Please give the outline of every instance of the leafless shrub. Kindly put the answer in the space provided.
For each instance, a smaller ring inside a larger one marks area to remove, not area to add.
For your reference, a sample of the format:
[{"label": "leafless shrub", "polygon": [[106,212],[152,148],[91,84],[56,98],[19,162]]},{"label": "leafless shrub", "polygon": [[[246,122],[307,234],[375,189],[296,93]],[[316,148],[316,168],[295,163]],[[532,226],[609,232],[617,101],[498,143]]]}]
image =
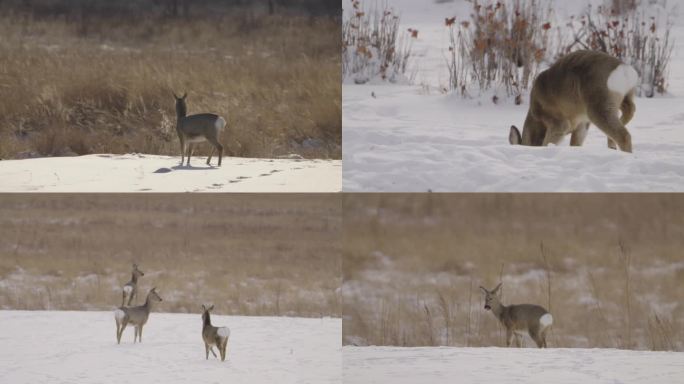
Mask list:
[{"label": "leafless shrub", "polygon": [[352,78],[355,83],[362,84],[376,78],[393,82],[397,82],[404,78],[411,53],[411,39],[418,37],[418,31],[410,28],[407,33],[399,31],[400,17],[386,3],[380,6],[376,3],[368,9],[364,8],[360,0],[350,0],[351,9],[345,14],[342,26],[342,70],[343,78]]},{"label": "leafless shrub", "polygon": [[469,20],[458,21],[455,17],[445,19],[445,24],[449,28],[450,44],[447,59],[450,75],[450,89],[460,91],[462,95],[466,95],[471,85],[475,85],[480,92],[494,89],[496,101],[498,92],[504,92],[506,96],[514,96],[517,105],[522,102],[522,93],[529,88],[534,77],[538,71],[540,64],[545,57],[549,40],[550,18],[550,8],[544,1],[532,0],[484,1],[474,0],[472,13]]}]

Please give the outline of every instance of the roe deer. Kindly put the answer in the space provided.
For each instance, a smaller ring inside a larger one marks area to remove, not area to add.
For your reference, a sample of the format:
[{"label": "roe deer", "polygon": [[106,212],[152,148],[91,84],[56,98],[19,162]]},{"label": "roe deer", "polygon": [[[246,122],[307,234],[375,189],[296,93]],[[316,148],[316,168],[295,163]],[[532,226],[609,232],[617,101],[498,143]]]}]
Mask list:
[{"label": "roe deer", "polygon": [[208,360],[209,351],[217,358],[212,346],[216,346],[219,350],[221,357],[221,361],[225,361],[227,343],[230,335],[230,330],[226,327],[216,327],[211,324],[210,316],[210,312],[215,307],[212,305],[208,308],[204,305],[201,306],[203,311],[202,318],[203,322],[202,335],[205,345],[206,360]]},{"label": "roe deer", "polygon": [[506,329],[507,345],[509,348],[515,335],[517,347],[522,347],[522,336],[526,331],[535,342],[539,348],[546,348],[546,334],[553,321],[552,315],[544,308],[540,306],[531,304],[522,304],[505,306],[501,304],[498,294],[502,284],[500,283],[496,288],[490,291],[481,286],[479,287],[486,293],[484,310],[490,310]]},{"label": "roe deer", "polygon": [[[595,124],[608,138],[608,147],[615,149],[616,144],[622,151],[632,152],[631,136],[625,126],[632,118],[635,112],[634,98],[635,88],[638,82],[638,75],[634,68],[607,54],[595,51],[576,51],[561,58],[549,68],[538,75],[534,82],[531,93],[529,109],[524,123],[522,135],[516,126],[510,126],[509,143],[533,146],[549,145],[549,143],[558,144],[567,134],[571,134],[570,146],[581,146],[586,136],[590,123]],[[623,114],[618,117],[618,110]]]},{"label": "roe deer", "polygon": [[186,147],[187,149],[187,165],[189,166],[191,156],[194,148],[194,144],[205,141],[209,141],[213,147],[207,160],[206,164],[210,165],[211,159],[215,150],[218,150],[218,166],[221,166],[223,150],[223,146],[219,142],[219,133],[226,126],[226,122],[224,118],[215,114],[204,113],[187,116],[186,93],[181,97],[176,96],[174,92],[176,103],[177,124],[176,129],[179,137],[182,156],[180,165],[182,166],[186,155]]},{"label": "roe deer", "polygon": [[[132,301],[137,295],[137,284],[138,278],[144,276],[143,272],[139,270],[137,264],[133,264],[132,275],[131,280],[124,285],[122,293],[122,302],[121,306],[123,307],[124,305],[131,306]],[[128,302],[126,305],[126,297],[128,297]]]},{"label": "roe deer", "polygon": [[161,302],[162,298],[156,293],[156,288],[152,288],[149,292],[146,298],[145,304],[141,306],[131,307],[120,307],[114,311],[117,329],[117,343],[120,344],[120,340],[124,330],[129,323],[135,325],[134,344],[137,339],[140,343],[142,340],[142,330],[149,317],[153,302]]}]

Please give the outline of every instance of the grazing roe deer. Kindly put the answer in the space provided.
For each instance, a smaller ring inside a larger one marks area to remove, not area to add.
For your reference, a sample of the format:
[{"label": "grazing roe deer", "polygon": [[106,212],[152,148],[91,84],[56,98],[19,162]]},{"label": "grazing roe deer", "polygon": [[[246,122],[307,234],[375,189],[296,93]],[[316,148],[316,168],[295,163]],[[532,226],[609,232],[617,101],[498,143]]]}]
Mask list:
[{"label": "grazing roe deer", "polygon": [[123,287],[122,296],[122,302],[121,306],[123,307],[126,301],[126,297],[128,297],[128,301],[127,306],[131,306],[132,301],[137,295],[137,284],[138,278],[144,276],[143,272],[139,270],[137,264],[133,264],[132,268],[132,276],[130,281],[126,283]]},{"label": "grazing roe deer", "polygon": [[[528,113],[524,123],[522,135],[516,126],[510,126],[509,143],[533,146],[549,145],[549,143],[558,144],[567,134],[571,134],[570,146],[581,146],[586,136],[590,123],[595,124],[608,138],[608,147],[615,149],[616,144],[622,151],[632,152],[631,136],[625,126],[632,118],[635,112],[634,98],[635,88],[638,82],[638,75],[634,68],[605,53],[594,51],[576,51],[563,57],[542,73],[535,79],[531,93]],[[618,117],[618,110],[623,114]]]},{"label": "grazing roe deer", "polygon": [[517,347],[522,347],[522,336],[526,331],[535,342],[539,348],[546,348],[546,334],[553,321],[552,315],[544,308],[538,305],[528,304],[513,305],[505,306],[501,304],[498,294],[502,284],[500,283],[496,288],[490,291],[481,286],[480,287],[485,293],[485,310],[490,310],[506,329],[507,345],[509,348],[515,335]]},{"label": "grazing roe deer", "polygon": [[207,160],[206,164],[210,165],[211,159],[215,150],[218,150],[218,166],[221,166],[222,161],[223,147],[219,141],[219,133],[226,126],[226,122],[224,118],[215,114],[204,113],[187,116],[186,93],[181,97],[176,96],[174,92],[177,120],[176,129],[179,137],[182,157],[180,165],[182,166],[186,155],[186,147],[187,149],[187,165],[189,166],[191,156],[194,148],[194,144],[205,141],[209,141],[213,147]]},{"label": "grazing roe deer", "polygon": [[142,330],[149,317],[153,302],[161,302],[162,298],[156,293],[156,288],[152,288],[147,295],[145,303],[141,306],[131,307],[121,307],[115,310],[114,312],[117,329],[117,343],[120,344],[120,340],[124,330],[129,323],[135,325],[134,344],[137,338],[140,343],[142,340]]},{"label": "grazing roe deer", "polygon": [[214,304],[207,308],[205,305],[202,305],[203,312],[202,317],[203,322],[202,335],[205,345],[206,360],[208,360],[209,351],[217,358],[212,346],[216,346],[219,350],[221,357],[221,361],[225,361],[227,343],[230,335],[230,330],[226,327],[216,327],[211,324],[210,315],[210,311],[214,309]]}]

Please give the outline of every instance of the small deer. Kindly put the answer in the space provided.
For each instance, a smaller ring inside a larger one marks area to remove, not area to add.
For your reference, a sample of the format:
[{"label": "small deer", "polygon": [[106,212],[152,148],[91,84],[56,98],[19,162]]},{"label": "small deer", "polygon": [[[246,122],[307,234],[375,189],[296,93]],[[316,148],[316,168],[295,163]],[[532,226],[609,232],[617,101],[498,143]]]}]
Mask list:
[{"label": "small deer", "polygon": [[202,335],[205,345],[206,360],[207,359],[210,351],[216,358],[217,356],[213,350],[213,346],[216,346],[219,350],[221,357],[221,361],[225,360],[227,346],[230,333],[230,329],[226,327],[216,327],[211,324],[210,315],[210,311],[214,309],[214,304],[207,308],[205,305],[202,305],[203,314],[202,315],[203,324],[202,331]]},{"label": "small deer", "polygon": [[540,306],[531,304],[524,304],[504,306],[500,301],[499,294],[502,285],[500,282],[497,287],[490,291],[481,286],[479,287],[485,292],[485,310],[490,310],[506,329],[507,345],[509,348],[515,335],[517,347],[522,347],[522,338],[525,331],[535,342],[539,348],[547,348],[546,334],[553,321],[552,315],[544,308]]},{"label": "small deer", "polygon": [[141,306],[131,307],[123,307],[117,308],[114,312],[117,329],[117,344],[120,344],[121,337],[126,327],[129,323],[135,325],[134,343],[136,342],[136,338],[140,343],[142,340],[142,333],[143,327],[146,323],[149,317],[150,312],[152,308],[153,302],[161,302],[162,298],[156,293],[156,288],[152,288],[148,293],[145,303]]},{"label": "small deer", "polygon": [[137,286],[138,278],[144,276],[144,273],[140,270],[138,268],[137,264],[134,263],[132,267],[132,273],[131,280],[124,285],[122,293],[122,301],[121,308],[125,305],[127,296],[128,300],[127,306],[131,306],[132,301],[137,295]]},{"label": "small deer", "polygon": [[219,143],[219,133],[226,126],[226,122],[224,118],[215,114],[204,113],[187,116],[187,108],[186,101],[187,93],[180,97],[174,94],[177,119],[176,129],[179,137],[182,157],[180,165],[182,166],[185,158],[187,148],[187,166],[190,166],[190,159],[192,155],[195,143],[209,141],[213,146],[206,163],[209,166],[215,150],[218,150],[218,166],[221,166],[223,150],[223,146]]},{"label": "small deer", "polygon": [[[567,134],[571,134],[570,146],[582,146],[590,123],[594,124],[608,137],[608,147],[613,149],[617,147],[626,152],[632,152],[632,142],[630,134],[625,126],[633,117],[636,109],[633,99],[638,79],[638,75],[634,68],[605,53],[594,51],[576,51],[561,58],[549,68],[538,75],[534,82],[530,97],[529,109],[524,123],[522,135],[516,126],[510,126],[509,143],[533,146],[545,146],[551,143],[558,145]],[[621,116],[617,117],[620,110]]]}]

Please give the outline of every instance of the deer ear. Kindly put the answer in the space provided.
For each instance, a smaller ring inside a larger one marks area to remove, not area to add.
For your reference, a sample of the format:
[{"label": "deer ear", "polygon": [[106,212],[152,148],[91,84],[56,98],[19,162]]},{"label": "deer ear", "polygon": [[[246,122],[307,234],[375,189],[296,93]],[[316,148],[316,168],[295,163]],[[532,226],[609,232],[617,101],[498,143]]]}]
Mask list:
[{"label": "deer ear", "polygon": [[488,292],[485,287],[480,286],[479,288],[486,293],[488,293]]},{"label": "deer ear", "polygon": [[501,287],[502,285],[502,283],[499,283],[494,290],[493,289],[491,293],[497,293]]},{"label": "deer ear", "polygon": [[512,145],[520,145],[522,141],[521,135],[519,130],[518,129],[518,128],[513,125],[510,127],[509,138],[509,143]]},{"label": "deer ear", "polygon": [[201,305],[203,313],[205,310],[206,312],[206,308],[204,304]]},{"label": "deer ear", "polygon": [[181,98],[181,99],[185,100],[187,96],[187,92],[185,93],[184,94]]},{"label": "deer ear", "polygon": [[179,97],[174,93],[176,92],[172,92],[173,95],[175,99],[179,99]]},{"label": "deer ear", "polygon": [[209,311],[210,309],[210,311],[214,309],[214,305],[211,305],[208,309]]}]

